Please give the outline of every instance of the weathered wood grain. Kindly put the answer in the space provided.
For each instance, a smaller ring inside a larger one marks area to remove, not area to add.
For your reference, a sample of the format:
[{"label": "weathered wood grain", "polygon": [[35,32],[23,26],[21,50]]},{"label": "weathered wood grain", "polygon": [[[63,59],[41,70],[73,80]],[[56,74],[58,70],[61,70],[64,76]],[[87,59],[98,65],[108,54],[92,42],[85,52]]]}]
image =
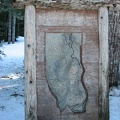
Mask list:
[{"label": "weathered wood grain", "polygon": [[99,21],[99,48],[100,52],[99,59],[99,88],[100,86],[99,91],[99,103],[100,107],[99,114],[99,120],[109,120],[109,92],[108,94],[109,90],[108,84],[109,86],[108,77],[108,9],[106,7],[103,7],[99,8],[99,19],[98,17]]},{"label": "weathered wood grain", "polygon": [[25,7],[25,120],[37,120],[37,103],[36,86],[36,41],[35,24],[35,7],[33,5],[29,5]]}]

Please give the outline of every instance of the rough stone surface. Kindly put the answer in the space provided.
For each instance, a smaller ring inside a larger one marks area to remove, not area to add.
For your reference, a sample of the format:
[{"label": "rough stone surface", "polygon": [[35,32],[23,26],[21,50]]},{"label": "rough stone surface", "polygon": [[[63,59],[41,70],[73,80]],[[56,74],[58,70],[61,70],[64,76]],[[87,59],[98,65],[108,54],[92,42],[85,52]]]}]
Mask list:
[{"label": "rough stone surface", "polygon": [[57,105],[59,108],[61,112],[68,106],[74,112],[85,112],[86,102],[86,98],[87,98],[85,90],[82,84],[83,67],[81,63],[80,52],[80,46],[82,41],[82,37],[80,33],[47,33],[46,36],[46,72],[48,84],[52,93],[57,97]]}]

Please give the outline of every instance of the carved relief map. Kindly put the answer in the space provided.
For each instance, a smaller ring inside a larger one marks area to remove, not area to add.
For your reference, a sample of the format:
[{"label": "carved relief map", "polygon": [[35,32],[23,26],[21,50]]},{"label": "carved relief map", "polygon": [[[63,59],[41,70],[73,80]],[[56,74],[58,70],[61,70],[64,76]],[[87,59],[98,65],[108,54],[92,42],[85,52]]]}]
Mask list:
[{"label": "carved relief map", "polygon": [[87,97],[87,93],[83,83],[84,66],[82,65],[81,52],[80,46],[82,45],[82,34],[80,33],[46,33],[46,50],[45,48],[46,54],[46,72],[47,82],[50,90],[52,94],[56,99],[57,106],[60,110],[62,113],[68,106],[71,110],[71,111],[76,113],[81,112],[85,112],[86,108]]}]

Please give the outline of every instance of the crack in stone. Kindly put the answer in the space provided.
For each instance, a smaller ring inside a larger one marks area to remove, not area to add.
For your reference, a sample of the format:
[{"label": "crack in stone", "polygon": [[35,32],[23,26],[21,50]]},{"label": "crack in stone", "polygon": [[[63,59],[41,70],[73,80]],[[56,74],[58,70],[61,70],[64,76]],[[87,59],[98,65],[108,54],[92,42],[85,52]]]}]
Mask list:
[{"label": "crack in stone", "polygon": [[73,53],[71,54],[71,58],[76,60],[81,68],[83,69],[83,66],[82,68],[80,61],[76,58],[78,57],[73,57],[75,50],[74,52],[73,44],[74,40],[73,35],[71,32],[70,34],[67,35],[69,35],[69,39],[70,43],[67,42],[67,37],[65,35],[65,40],[69,47],[72,49]]}]

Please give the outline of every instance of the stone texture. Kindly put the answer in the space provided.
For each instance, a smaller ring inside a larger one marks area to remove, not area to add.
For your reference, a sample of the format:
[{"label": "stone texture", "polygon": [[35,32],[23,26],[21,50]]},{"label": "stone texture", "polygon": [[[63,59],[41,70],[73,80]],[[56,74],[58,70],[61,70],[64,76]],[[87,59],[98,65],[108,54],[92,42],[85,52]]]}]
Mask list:
[{"label": "stone texture", "polygon": [[57,105],[59,108],[61,112],[68,106],[74,112],[85,112],[86,102],[87,97],[86,92],[82,84],[83,80],[82,76],[83,74],[83,67],[81,63],[80,56],[80,47],[82,40],[82,38],[81,33],[47,33],[46,36],[46,72],[48,84],[52,93],[57,97]]}]

